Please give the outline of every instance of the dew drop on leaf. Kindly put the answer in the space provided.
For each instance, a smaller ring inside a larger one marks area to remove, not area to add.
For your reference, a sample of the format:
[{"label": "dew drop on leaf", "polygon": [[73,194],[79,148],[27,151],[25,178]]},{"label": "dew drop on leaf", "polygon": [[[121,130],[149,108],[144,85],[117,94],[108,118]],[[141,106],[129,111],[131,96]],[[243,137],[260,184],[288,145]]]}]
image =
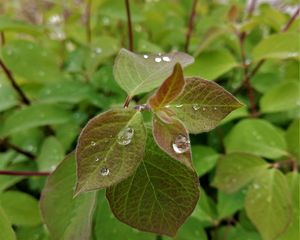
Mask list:
[{"label": "dew drop on leaf", "polygon": [[95,161],[97,162],[101,159],[99,157],[96,157]]},{"label": "dew drop on leaf", "polygon": [[170,62],[172,60],[167,56],[165,56],[161,59],[166,62]]},{"label": "dew drop on leaf", "polygon": [[180,108],[184,105],[183,104],[180,104],[176,105],[176,108]]},{"label": "dew drop on leaf", "polygon": [[162,61],[163,60],[159,57],[156,57],[155,59],[156,60],[154,61],[158,63]]},{"label": "dew drop on leaf", "polygon": [[148,59],[149,56],[145,54],[145,55],[142,56],[146,59]]},{"label": "dew drop on leaf", "polygon": [[201,109],[204,111],[206,111],[206,108],[204,107]]},{"label": "dew drop on leaf", "polygon": [[110,172],[108,168],[106,167],[102,167],[100,171],[100,174],[103,176],[107,176]]},{"label": "dew drop on leaf", "polygon": [[100,48],[96,48],[95,51],[96,54],[101,54],[102,53],[102,49]]},{"label": "dew drop on leaf", "polygon": [[91,140],[91,144],[90,142],[91,146],[95,146],[96,144],[96,142],[92,141]]},{"label": "dew drop on leaf", "polygon": [[174,151],[178,154],[184,153],[188,151],[190,147],[190,142],[187,137],[181,134],[179,134],[175,139],[174,143],[172,145]]},{"label": "dew drop on leaf", "polygon": [[200,108],[201,107],[197,104],[193,104],[192,107],[195,111],[199,110]]},{"label": "dew drop on leaf", "polygon": [[129,127],[125,127],[118,135],[118,143],[121,145],[126,145],[130,144],[134,135],[134,129]]}]

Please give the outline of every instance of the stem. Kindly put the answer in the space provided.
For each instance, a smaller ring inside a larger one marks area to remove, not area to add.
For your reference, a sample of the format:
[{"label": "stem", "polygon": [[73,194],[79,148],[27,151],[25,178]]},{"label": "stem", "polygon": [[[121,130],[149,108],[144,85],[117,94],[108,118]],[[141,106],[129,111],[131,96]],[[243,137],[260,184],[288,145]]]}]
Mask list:
[{"label": "stem", "polygon": [[299,14],[300,12],[300,7],[298,7],[298,8],[287,23],[282,29],[281,31],[284,32],[288,30]]},{"label": "stem", "polygon": [[88,0],[86,5],[85,12],[85,19],[86,17],[85,21],[86,27],[85,25],[86,29],[86,38],[88,43],[92,42],[91,41],[91,27],[90,23],[91,13],[91,4],[92,0]]},{"label": "stem", "polygon": [[186,34],[185,51],[187,53],[189,49],[190,39],[192,34],[194,23],[195,18],[196,14],[196,8],[198,0],[194,0],[193,2],[192,9],[190,14],[188,26],[188,30]]},{"label": "stem", "polygon": [[18,146],[8,142],[6,139],[0,139],[0,146],[2,145],[6,147],[14,150],[19,153],[24,155],[33,160],[37,157],[36,156],[30,152],[23,149],[19,147]]},{"label": "stem", "polygon": [[129,105],[131,100],[131,96],[127,96],[124,103],[123,107],[126,108],[128,108]]},{"label": "stem", "polygon": [[251,18],[255,9],[257,1],[258,0],[252,0],[249,6],[248,11],[247,19]]},{"label": "stem", "polygon": [[30,101],[26,96],[19,86],[18,85],[14,78],[12,73],[6,66],[2,60],[0,58],[0,65],[7,77],[10,81],[13,87],[17,92],[21,98],[22,102],[27,105],[30,105]]},{"label": "stem", "polygon": [[0,170],[0,175],[6,175],[23,176],[47,176],[51,173],[49,172],[43,172],[27,171],[16,171],[4,170]]},{"label": "stem", "polygon": [[127,17],[128,30],[129,46],[129,50],[132,51],[133,51],[133,34],[132,27],[131,16],[130,9],[129,0],[125,0],[126,11]]}]

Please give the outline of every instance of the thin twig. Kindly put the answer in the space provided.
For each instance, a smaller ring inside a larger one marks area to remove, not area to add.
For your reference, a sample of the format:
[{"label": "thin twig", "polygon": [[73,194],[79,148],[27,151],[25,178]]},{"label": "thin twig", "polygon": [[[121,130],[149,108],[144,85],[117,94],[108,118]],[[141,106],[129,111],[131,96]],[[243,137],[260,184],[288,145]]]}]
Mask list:
[{"label": "thin twig", "polygon": [[91,4],[92,0],[88,0],[86,5],[85,12],[85,20],[86,36],[87,42],[90,43],[91,41],[91,26],[90,22],[91,14]]},{"label": "thin twig", "polygon": [[130,96],[127,96],[123,105],[124,108],[128,108],[129,104],[130,104],[131,98]]},{"label": "thin twig", "polygon": [[12,73],[6,66],[2,60],[0,58],[0,65],[7,77],[10,81],[13,87],[20,96],[23,103],[27,105],[30,105],[30,101],[26,96],[19,86],[18,85],[14,78]]},{"label": "thin twig", "polygon": [[247,18],[247,19],[251,18],[253,14],[256,7],[257,0],[252,0],[250,4],[247,13],[248,11]]},{"label": "thin twig", "polygon": [[281,31],[284,32],[288,30],[291,26],[292,24],[295,20],[299,14],[300,12],[300,7],[298,7],[298,8],[287,23],[282,29]]},{"label": "thin twig", "polygon": [[27,171],[16,171],[4,170],[0,170],[0,175],[6,175],[23,176],[47,176],[51,173],[49,172],[43,172]]},{"label": "thin twig", "polygon": [[186,34],[185,51],[187,53],[189,49],[190,40],[192,33],[195,19],[196,13],[196,8],[198,0],[194,0],[193,3],[191,13],[189,18],[188,29],[187,33]]},{"label": "thin twig", "polygon": [[6,139],[0,139],[0,147],[1,145],[7,148],[13,149],[14,150],[19,153],[24,155],[33,160],[37,157],[36,156],[30,152],[23,149],[19,147],[18,146],[8,142]]},{"label": "thin twig", "polygon": [[129,0],[125,0],[126,12],[127,16],[128,32],[129,46],[129,50],[132,51],[133,51],[133,34],[132,27],[131,16],[130,9]]}]

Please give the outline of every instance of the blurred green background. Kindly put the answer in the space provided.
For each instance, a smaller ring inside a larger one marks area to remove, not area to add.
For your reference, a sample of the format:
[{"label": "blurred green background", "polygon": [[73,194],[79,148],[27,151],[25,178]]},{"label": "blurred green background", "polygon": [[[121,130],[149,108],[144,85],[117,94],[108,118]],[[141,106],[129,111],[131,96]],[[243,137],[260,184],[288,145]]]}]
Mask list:
[{"label": "blurred green background", "polygon": [[[218,240],[270,240],[275,239],[288,240],[297,239],[299,223],[299,124],[300,120],[299,53],[300,18],[295,18],[291,25],[287,24],[299,7],[298,1],[257,1],[253,13],[249,14],[252,1],[241,1],[201,0],[197,3],[195,20],[188,51],[195,59],[195,63],[185,69],[185,76],[199,76],[216,82],[239,98],[246,106],[233,112],[212,132],[191,136],[194,163],[201,182],[201,196],[195,211],[179,232],[177,240],[211,239]],[[120,48],[128,46],[128,31],[124,0],[72,0],[62,1],[40,0],[0,0],[0,58],[1,62],[0,75],[0,171],[0,232],[10,231],[11,224],[18,240],[50,239],[42,222],[38,205],[40,195],[46,180],[46,176],[24,176],[19,172],[52,172],[66,154],[74,149],[81,129],[91,117],[114,106],[122,106],[127,94],[114,82],[112,70],[114,59]],[[192,7],[193,0],[138,0],[130,2],[135,53],[153,53],[185,50],[188,22]],[[169,239],[149,233],[140,233],[117,221],[113,216],[101,191],[98,197],[97,207],[94,215],[92,239],[107,240],[114,239]],[[271,173],[266,171],[259,178],[255,163],[243,165],[246,154],[250,154],[268,164],[276,172],[268,182],[264,181]],[[270,208],[260,219],[252,215],[255,208],[260,209]],[[254,207],[247,203],[256,196],[264,196]],[[245,71],[256,72],[245,82]],[[145,99],[143,95],[135,99],[141,103]],[[6,240],[7,235],[0,234],[0,239]],[[245,36],[241,47],[241,33]],[[239,151],[241,155],[227,155]],[[9,222],[9,229],[3,223]],[[260,64],[257,72],[253,69]],[[11,175],[17,171],[19,176]]]}]

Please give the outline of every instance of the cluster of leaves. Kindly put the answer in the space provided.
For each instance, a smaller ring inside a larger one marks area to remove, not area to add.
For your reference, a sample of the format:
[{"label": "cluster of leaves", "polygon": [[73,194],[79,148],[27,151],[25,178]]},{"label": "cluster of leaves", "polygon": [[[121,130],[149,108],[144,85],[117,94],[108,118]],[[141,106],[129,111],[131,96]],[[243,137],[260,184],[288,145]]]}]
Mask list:
[{"label": "cluster of leaves", "polygon": [[[1,45],[0,100],[0,239],[44,240],[49,239],[146,239],[171,239],[166,236],[159,236],[145,231],[174,236],[179,240],[212,239],[290,240],[299,238],[299,123],[299,17],[288,26],[291,17],[283,6],[257,5],[253,13],[245,14],[245,2],[235,0],[226,6],[213,1],[202,1],[196,8],[196,19],[189,47],[192,57],[183,53],[174,53],[174,49],[182,50],[185,43],[186,22],[193,1],[131,1],[131,12],[134,35],[134,50],[143,54],[136,54],[121,48],[126,46],[127,20],[123,1],[66,1],[64,6],[51,2],[29,1],[7,1],[0,9],[4,14],[0,18]],[[11,16],[20,16],[23,20],[16,20]],[[126,109],[122,106],[127,94]],[[79,138],[76,153],[72,152]],[[228,93],[234,92],[239,101]],[[103,190],[91,191],[106,188],[106,198]],[[286,4],[291,8],[293,0]],[[34,175],[48,175],[48,178]],[[199,177],[201,184],[199,198]],[[240,101],[247,106],[241,107]]]}]

